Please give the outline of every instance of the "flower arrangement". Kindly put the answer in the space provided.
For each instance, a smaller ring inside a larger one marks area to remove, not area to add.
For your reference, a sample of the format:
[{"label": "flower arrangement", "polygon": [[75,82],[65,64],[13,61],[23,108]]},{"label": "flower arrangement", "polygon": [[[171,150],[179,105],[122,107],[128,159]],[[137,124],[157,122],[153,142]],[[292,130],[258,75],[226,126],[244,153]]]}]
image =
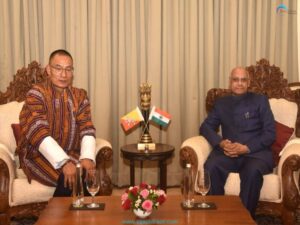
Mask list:
[{"label": "flower arrangement", "polygon": [[156,188],[157,187],[153,185],[149,185],[145,183],[141,183],[139,186],[129,187],[121,197],[122,205],[123,209],[127,210],[131,209],[132,210],[138,210],[138,209],[142,210],[146,212],[151,212],[153,208],[154,209],[157,209],[159,205],[162,205],[166,200],[166,195],[164,191]]}]

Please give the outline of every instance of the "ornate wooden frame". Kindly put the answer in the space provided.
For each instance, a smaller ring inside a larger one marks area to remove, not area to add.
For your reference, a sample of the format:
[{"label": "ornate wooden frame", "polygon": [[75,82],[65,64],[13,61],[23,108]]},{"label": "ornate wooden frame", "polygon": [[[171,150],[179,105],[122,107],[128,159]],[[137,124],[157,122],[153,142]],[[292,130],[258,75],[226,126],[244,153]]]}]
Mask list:
[{"label": "ornate wooden frame", "polygon": [[[38,62],[34,61],[29,64],[27,68],[23,68],[17,71],[16,75],[14,75],[13,80],[9,85],[7,89],[4,93],[0,91],[0,104],[4,104],[12,101],[16,101],[20,102],[25,100],[26,94],[33,84],[37,84],[46,80],[48,76],[45,68],[42,68]],[[0,225],[9,224],[11,217],[39,216],[41,210],[45,208],[47,202],[36,203],[18,206],[10,207],[8,199],[9,189],[9,179],[10,179],[8,167],[4,161],[0,159]],[[106,167],[105,163],[111,162],[113,153],[112,149],[109,147],[102,147],[99,151],[96,157],[96,165],[98,169],[102,175],[102,187],[98,195],[111,195],[112,191],[112,185],[111,180],[106,171]]]},{"label": "ornate wooden frame", "polygon": [[[293,177],[293,173],[300,170],[300,157],[297,155],[290,155],[285,161],[282,168],[282,181],[283,201],[279,203],[266,202],[260,201],[256,213],[259,214],[269,214],[279,216],[281,216],[285,224],[294,224],[295,216],[296,212],[300,205],[300,195]],[[271,98],[284,98],[290,101],[293,101],[299,104],[300,100],[300,94],[300,90],[293,91],[289,88],[287,80],[283,78],[283,74],[280,70],[280,68],[274,65],[270,65],[268,60],[262,59],[257,62],[256,66],[255,64],[245,68],[249,71],[251,81],[249,90],[253,92],[264,94]],[[208,91],[206,99],[206,109],[208,113],[211,110],[214,103],[217,98],[228,95],[232,92],[228,89],[214,88]],[[180,160],[182,165],[188,162],[190,162],[194,168],[198,167],[197,157],[194,150],[190,147],[183,147],[180,151]],[[300,127],[297,122],[296,131],[300,132]],[[298,112],[298,122],[299,118],[299,110]]]},{"label": "ornate wooden frame", "polygon": [[[293,83],[288,83],[288,87],[290,87],[290,88],[295,94],[296,101],[299,109],[300,109],[300,86],[300,82],[291,82]],[[297,129],[296,130],[296,136],[299,137],[300,137],[300,110],[298,112],[296,124]]]}]

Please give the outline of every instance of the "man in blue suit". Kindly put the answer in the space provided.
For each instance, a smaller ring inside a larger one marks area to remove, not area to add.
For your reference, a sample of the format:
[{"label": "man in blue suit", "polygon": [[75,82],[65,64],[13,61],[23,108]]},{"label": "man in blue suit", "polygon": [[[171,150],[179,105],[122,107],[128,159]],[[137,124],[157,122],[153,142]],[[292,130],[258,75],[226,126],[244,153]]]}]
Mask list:
[{"label": "man in blue suit", "polygon": [[[204,166],[209,171],[211,179],[211,185],[210,194],[215,195],[223,195],[225,182],[230,172],[235,172],[239,173],[240,179],[240,197],[243,203],[250,213],[253,218],[255,218],[255,211],[259,198],[260,192],[263,182],[263,175],[272,172],[274,164],[270,147],[275,139],[275,124],[274,117],[270,108],[269,102],[266,96],[248,92],[248,88],[250,84],[249,73],[243,67],[237,67],[232,70],[230,77],[230,88],[233,94],[217,99],[212,110],[202,124],[200,128],[200,134],[206,138],[213,147],[213,151],[210,154]],[[222,137],[216,132],[221,126]]]}]

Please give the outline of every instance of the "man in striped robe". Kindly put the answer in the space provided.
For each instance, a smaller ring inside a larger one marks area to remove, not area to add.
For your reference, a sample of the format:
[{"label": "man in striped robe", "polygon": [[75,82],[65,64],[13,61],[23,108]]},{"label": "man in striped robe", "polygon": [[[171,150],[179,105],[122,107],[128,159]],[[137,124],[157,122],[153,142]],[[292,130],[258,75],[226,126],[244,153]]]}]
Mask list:
[{"label": "man in striped robe", "polygon": [[27,94],[25,102],[20,114],[21,138],[17,148],[21,166],[28,178],[29,182],[33,179],[43,184],[57,187],[53,196],[66,196],[71,194],[71,190],[75,182],[76,168],[76,163],[80,162],[83,169],[88,170],[95,167],[95,130],[91,118],[90,104],[85,90],[72,87],[73,73],[73,59],[68,51],[60,49],[53,52],[49,58],[49,63],[46,68],[49,76],[45,83],[34,85]]}]

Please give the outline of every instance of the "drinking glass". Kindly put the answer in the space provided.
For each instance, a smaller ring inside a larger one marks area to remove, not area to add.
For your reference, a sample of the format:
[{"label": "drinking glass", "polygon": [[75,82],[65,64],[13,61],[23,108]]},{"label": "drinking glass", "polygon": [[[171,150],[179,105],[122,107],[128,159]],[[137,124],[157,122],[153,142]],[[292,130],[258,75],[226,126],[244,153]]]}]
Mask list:
[{"label": "drinking glass", "polygon": [[197,175],[196,177],[195,188],[196,192],[201,194],[202,198],[202,203],[199,205],[197,206],[200,208],[209,208],[210,206],[209,204],[205,203],[205,196],[208,192],[210,188],[211,184],[209,172],[208,171],[204,169],[201,169],[197,171]]},{"label": "drinking glass", "polygon": [[100,188],[100,175],[98,170],[94,169],[89,169],[91,170],[87,170],[86,179],[86,184],[88,192],[92,195],[92,203],[88,204],[87,207],[90,208],[94,208],[99,207],[99,204],[95,203],[94,201],[94,197],[98,192]]}]

